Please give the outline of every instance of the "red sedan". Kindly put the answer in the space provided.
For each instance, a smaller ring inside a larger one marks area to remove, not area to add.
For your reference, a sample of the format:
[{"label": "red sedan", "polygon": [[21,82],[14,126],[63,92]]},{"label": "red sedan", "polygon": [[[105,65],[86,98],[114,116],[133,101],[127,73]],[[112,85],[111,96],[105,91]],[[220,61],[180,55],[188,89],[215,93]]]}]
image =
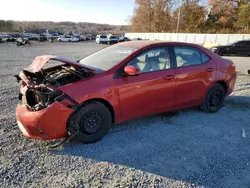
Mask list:
[{"label": "red sedan", "polygon": [[[74,61],[54,56],[37,56],[29,67],[16,76],[21,85],[19,98],[22,102],[16,107],[16,116],[18,125],[24,135],[31,138],[46,140],[58,139],[74,134],[84,143],[89,143],[98,141],[106,134],[112,124],[136,118],[169,111],[197,106],[206,112],[217,112],[223,104],[225,98],[232,93],[236,80],[235,65],[229,60],[224,59],[209,50],[194,44],[171,42],[133,41],[117,44],[100,50],[78,61]],[[55,60],[62,64],[43,69],[45,64]]]}]

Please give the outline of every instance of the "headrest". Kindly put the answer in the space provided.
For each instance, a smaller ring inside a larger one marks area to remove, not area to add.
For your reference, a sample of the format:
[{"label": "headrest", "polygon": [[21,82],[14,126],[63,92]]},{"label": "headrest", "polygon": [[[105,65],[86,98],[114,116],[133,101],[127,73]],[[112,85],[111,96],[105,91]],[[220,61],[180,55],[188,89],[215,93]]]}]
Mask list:
[{"label": "headrest", "polygon": [[160,58],[167,58],[168,56],[167,52],[160,52],[159,57]]}]

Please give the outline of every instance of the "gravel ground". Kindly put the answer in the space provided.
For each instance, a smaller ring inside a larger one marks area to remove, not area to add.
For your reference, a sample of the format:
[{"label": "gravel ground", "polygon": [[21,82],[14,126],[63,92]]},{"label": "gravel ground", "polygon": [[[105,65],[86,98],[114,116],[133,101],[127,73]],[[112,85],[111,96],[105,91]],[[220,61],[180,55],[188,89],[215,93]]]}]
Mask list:
[{"label": "gravel ground", "polygon": [[18,92],[19,88],[13,75],[19,73],[20,70],[28,65],[36,55],[53,54],[73,59],[78,59],[102,47],[91,43],[66,43],[62,44],[36,43],[29,47],[22,47],[18,48],[13,44],[0,44],[0,103],[1,107],[0,118],[0,160],[0,187],[132,187],[212,187],[241,188],[250,187],[250,149],[249,145],[250,137],[250,75],[246,75],[246,71],[250,68],[250,58],[242,57],[226,57],[233,60],[239,70],[236,90],[225,102],[225,106],[216,114],[206,114],[195,108],[171,113],[137,119],[114,126],[104,139],[94,144],[85,145],[77,143],[70,143],[56,150],[51,151],[46,148],[52,142],[45,142],[28,139],[21,135],[15,121],[15,107],[18,102]]}]

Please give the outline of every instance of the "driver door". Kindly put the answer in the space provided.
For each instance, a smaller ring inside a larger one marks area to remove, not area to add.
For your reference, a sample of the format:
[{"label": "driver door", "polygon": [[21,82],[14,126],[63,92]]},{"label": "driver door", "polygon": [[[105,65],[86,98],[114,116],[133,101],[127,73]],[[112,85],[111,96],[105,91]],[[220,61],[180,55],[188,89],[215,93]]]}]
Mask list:
[{"label": "driver door", "polygon": [[152,48],[148,50],[143,52],[125,64],[134,66],[138,68],[140,72],[138,76],[123,76],[118,78],[119,101],[121,113],[124,120],[145,116],[151,115],[163,111],[167,111],[173,109],[174,97],[174,85],[175,87],[174,71],[171,66],[169,54],[168,49],[164,47],[158,48]]}]

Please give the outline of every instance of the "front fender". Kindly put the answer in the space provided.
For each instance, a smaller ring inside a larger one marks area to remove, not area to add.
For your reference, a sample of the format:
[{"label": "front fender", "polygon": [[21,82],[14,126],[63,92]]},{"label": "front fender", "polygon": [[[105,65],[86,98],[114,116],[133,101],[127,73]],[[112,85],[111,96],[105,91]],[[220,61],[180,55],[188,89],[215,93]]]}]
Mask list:
[{"label": "front fender", "polygon": [[115,119],[119,121],[120,117],[121,119],[121,114],[119,106],[119,92],[117,87],[116,86],[115,82],[113,83],[109,81],[104,77],[103,77],[97,82],[99,83],[96,83],[97,79],[77,82],[74,83],[66,86],[60,87],[61,91],[69,96],[77,102],[77,103],[82,104],[90,100],[104,100],[110,104],[113,108],[115,113]]}]

